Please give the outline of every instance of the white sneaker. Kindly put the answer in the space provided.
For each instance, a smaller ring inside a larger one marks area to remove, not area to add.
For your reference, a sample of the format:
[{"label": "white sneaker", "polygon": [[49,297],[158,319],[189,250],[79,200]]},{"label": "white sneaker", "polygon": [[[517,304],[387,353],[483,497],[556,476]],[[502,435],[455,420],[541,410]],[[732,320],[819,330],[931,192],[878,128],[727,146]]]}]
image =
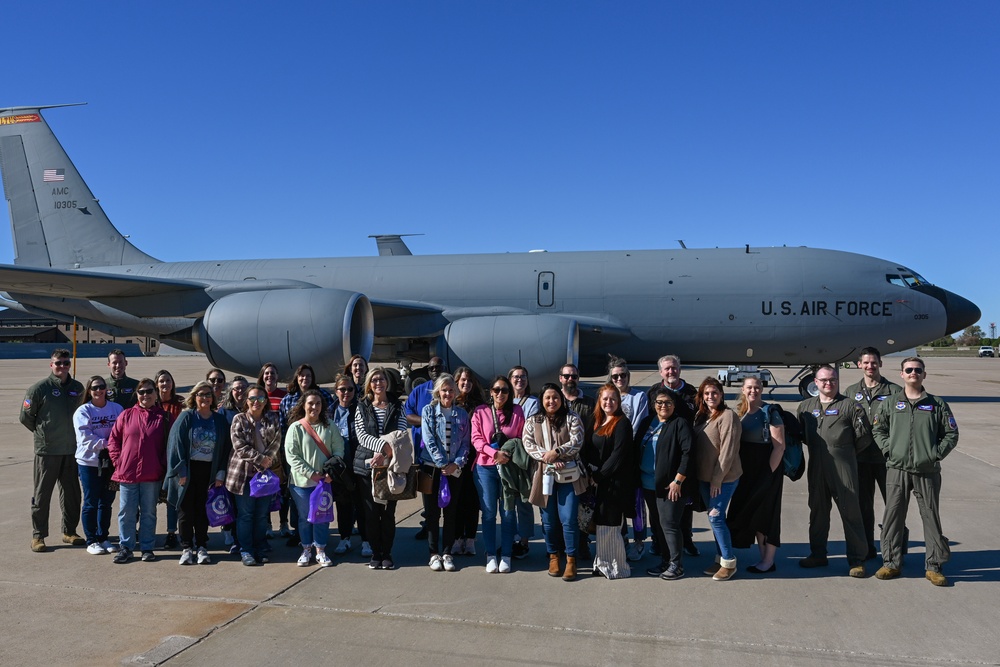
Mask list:
[{"label": "white sneaker", "polygon": [[463,552],[465,555],[474,556],[476,555],[475,542],[475,538],[467,538],[465,541],[465,547]]},{"label": "white sneaker", "polygon": [[107,553],[104,547],[100,544],[95,542],[88,545],[86,549],[89,554],[96,555],[102,555]]},{"label": "white sneaker", "polygon": [[228,530],[223,531],[224,539],[224,544],[227,546],[232,546],[235,542],[233,532]]},{"label": "white sneaker", "polygon": [[311,547],[304,547],[302,552],[300,556],[297,561],[297,566],[301,567],[305,567],[310,565],[312,557]]},{"label": "white sneaker", "polygon": [[326,554],[324,549],[317,547],[316,552],[316,560],[320,567],[328,567],[332,565],[332,561]]},{"label": "white sneaker", "polygon": [[347,553],[351,547],[351,543],[349,538],[342,538],[334,550],[334,554],[341,555]]},{"label": "white sneaker", "polygon": [[110,543],[110,541],[106,540],[99,545],[104,549],[106,553],[116,553],[118,550],[118,548]]},{"label": "white sneaker", "polygon": [[511,570],[511,566],[510,557],[502,557],[499,564],[498,573],[509,573]]},{"label": "white sneaker", "polygon": [[642,542],[632,542],[627,551],[627,560],[633,562],[640,561],[645,550]]},{"label": "white sneaker", "polygon": [[431,571],[441,571],[443,568],[443,561],[441,555],[434,554],[430,556],[429,564]]},{"label": "white sneaker", "polygon": [[454,572],[456,569],[453,558],[452,554],[446,554],[442,557],[444,570],[448,572]]},{"label": "white sneaker", "polygon": [[184,565],[191,565],[195,564],[195,557],[193,551],[187,548],[183,550],[179,560],[179,564]]},{"label": "white sneaker", "polygon": [[489,574],[496,573],[498,570],[498,566],[497,561],[495,557],[489,557],[485,570]]},{"label": "white sneaker", "polygon": [[361,553],[362,557],[367,558],[371,558],[373,554],[370,544],[366,541],[362,541],[362,548]]},{"label": "white sneaker", "polygon": [[197,551],[197,564],[211,564],[211,559],[205,547],[199,547]]}]

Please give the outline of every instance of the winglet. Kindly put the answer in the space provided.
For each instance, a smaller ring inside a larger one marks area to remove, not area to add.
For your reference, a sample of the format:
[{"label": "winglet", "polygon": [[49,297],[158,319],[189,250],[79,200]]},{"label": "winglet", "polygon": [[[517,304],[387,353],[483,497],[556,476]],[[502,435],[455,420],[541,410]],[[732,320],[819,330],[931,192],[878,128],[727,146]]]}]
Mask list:
[{"label": "winglet", "polygon": [[400,235],[369,235],[369,238],[375,238],[380,256],[405,256],[412,255],[412,253],[401,237],[406,236],[417,236],[423,234],[404,234]]}]

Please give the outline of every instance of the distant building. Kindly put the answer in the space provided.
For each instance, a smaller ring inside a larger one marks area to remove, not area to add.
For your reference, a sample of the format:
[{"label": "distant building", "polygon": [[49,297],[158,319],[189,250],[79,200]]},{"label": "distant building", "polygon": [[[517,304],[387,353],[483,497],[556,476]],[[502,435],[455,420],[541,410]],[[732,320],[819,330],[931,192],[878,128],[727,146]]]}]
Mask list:
[{"label": "distant building", "polygon": [[[2,309],[0,313],[0,343],[12,344],[21,343],[59,343],[71,347],[73,340],[73,324],[50,318],[33,315],[10,309]],[[123,345],[137,345],[146,356],[156,355],[160,343],[156,338],[145,336],[114,336],[108,333],[78,324],[76,331],[76,343],[87,343]]]}]

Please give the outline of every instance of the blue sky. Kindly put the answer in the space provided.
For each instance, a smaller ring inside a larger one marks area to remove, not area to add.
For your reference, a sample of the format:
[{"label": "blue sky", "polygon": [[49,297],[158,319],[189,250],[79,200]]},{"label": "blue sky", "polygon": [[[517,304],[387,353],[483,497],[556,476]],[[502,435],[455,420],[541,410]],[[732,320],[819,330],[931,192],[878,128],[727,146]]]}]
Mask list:
[{"label": "blue sky", "polygon": [[[89,102],[86,107],[46,111],[47,119],[116,226],[142,249],[164,260],[375,254],[373,233],[422,233],[408,242],[415,253],[677,247],[680,238],[690,247],[800,245],[855,251],[905,263],[933,282],[973,300],[984,311],[983,328],[1000,319],[996,272],[1000,214],[1000,2],[477,2],[56,2],[7,4],[3,11],[5,59],[0,82],[0,106]],[[0,245],[0,263],[13,261],[10,241]]]}]

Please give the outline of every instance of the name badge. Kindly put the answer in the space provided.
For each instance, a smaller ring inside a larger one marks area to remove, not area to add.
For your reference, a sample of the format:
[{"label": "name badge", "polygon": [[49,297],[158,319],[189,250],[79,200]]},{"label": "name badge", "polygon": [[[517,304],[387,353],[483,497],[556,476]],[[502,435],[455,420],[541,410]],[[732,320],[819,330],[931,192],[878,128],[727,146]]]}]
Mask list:
[{"label": "name badge", "polygon": [[834,416],[839,415],[839,409],[835,409],[831,408],[826,410],[825,413],[826,416]]},{"label": "name badge", "polygon": [[877,399],[878,401],[882,401],[886,400],[887,397],[885,396],[878,396]]},{"label": "name badge", "polygon": [[917,408],[918,410],[923,411],[932,412],[935,406],[931,405],[918,405]]}]

